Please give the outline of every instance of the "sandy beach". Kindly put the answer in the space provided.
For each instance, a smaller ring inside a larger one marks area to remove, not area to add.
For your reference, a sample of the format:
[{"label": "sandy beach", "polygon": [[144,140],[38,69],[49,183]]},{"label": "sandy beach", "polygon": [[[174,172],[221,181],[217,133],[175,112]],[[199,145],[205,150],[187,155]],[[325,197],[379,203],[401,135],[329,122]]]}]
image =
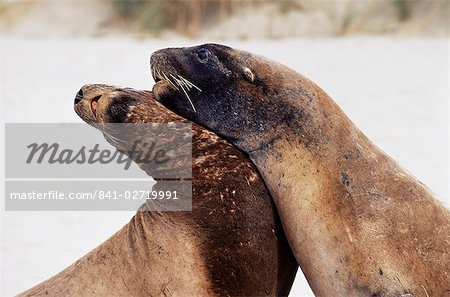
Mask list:
[{"label": "sandy beach", "polygon": [[[448,185],[449,137],[449,39],[369,37],[348,37],[350,38],[226,41],[227,45],[247,50],[281,61],[309,77],[331,95],[353,121],[369,138],[433,191],[439,199],[449,207],[450,201]],[[150,90],[153,84],[149,67],[149,54],[160,48],[171,46],[184,46],[202,43],[202,40],[140,40],[122,37],[88,38],[51,38],[37,39],[11,36],[0,38],[1,62],[0,66],[2,113],[3,122],[49,122],[54,123],[81,122],[73,110],[73,98],[81,86],[88,83],[102,83]],[[1,220],[1,271],[2,275],[1,296],[12,296],[54,275],[99,244],[128,222],[134,212],[5,212],[2,205]],[[300,270],[291,293],[292,296],[313,296]]]}]

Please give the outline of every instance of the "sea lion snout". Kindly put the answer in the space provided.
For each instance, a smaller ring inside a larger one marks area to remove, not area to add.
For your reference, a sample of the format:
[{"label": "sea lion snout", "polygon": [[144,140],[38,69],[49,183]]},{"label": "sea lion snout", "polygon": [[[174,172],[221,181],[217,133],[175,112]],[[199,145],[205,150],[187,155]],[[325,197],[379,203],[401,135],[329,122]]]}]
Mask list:
[{"label": "sea lion snout", "polygon": [[74,108],[77,114],[85,121],[89,123],[96,123],[100,122],[105,123],[120,123],[125,121],[134,105],[136,101],[134,92],[125,88],[122,92],[118,92],[116,87],[114,87],[98,84],[84,85],[76,95],[74,103]]},{"label": "sea lion snout", "polygon": [[[174,77],[179,74],[179,70],[183,65],[178,61],[177,56],[177,52],[175,48],[171,48],[164,50],[159,50],[151,54],[150,61],[151,69],[151,73],[156,83],[162,80],[170,81]],[[177,66],[176,68],[171,64],[176,64]]]},{"label": "sea lion snout", "polygon": [[99,102],[102,97],[102,95],[105,91],[103,85],[85,85],[78,91],[75,97],[74,102],[74,108],[77,114],[84,120],[89,123],[98,122],[97,116],[97,112],[99,107]]}]

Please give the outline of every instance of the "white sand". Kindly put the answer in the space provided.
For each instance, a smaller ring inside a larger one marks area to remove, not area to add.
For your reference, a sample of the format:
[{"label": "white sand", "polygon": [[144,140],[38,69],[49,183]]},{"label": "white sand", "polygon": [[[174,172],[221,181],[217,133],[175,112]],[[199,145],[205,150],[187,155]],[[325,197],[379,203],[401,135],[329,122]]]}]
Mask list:
[{"label": "white sand", "polygon": [[[232,42],[231,45],[271,57],[289,65],[306,75],[323,87],[339,104],[356,124],[378,145],[433,190],[442,201],[449,203],[448,188],[448,103],[449,93],[448,84],[449,48],[447,39],[414,39],[353,38],[270,41]],[[193,44],[198,42],[179,40],[175,41],[141,41],[117,38],[95,39],[24,39],[9,37],[1,39],[1,89],[2,111],[5,122],[81,122],[72,109],[73,97],[83,83],[104,83],[147,89],[152,85],[148,62],[150,52],[162,47]],[[125,224],[133,214],[129,212],[7,212],[1,211],[1,227],[2,283],[0,296],[9,296],[28,288],[53,275],[99,244]],[[292,296],[313,296],[300,272],[292,291]]]}]

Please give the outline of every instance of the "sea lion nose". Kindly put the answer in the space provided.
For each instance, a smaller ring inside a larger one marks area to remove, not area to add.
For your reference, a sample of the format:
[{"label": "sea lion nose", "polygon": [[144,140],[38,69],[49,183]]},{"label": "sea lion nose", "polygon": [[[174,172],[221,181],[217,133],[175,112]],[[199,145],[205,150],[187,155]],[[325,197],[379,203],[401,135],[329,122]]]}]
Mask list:
[{"label": "sea lion nose", "polygon": [[76,95],[75,99],[74,100],[74,104],[76,104],[80,102],[83,98],[83,91],[81,88]]}]

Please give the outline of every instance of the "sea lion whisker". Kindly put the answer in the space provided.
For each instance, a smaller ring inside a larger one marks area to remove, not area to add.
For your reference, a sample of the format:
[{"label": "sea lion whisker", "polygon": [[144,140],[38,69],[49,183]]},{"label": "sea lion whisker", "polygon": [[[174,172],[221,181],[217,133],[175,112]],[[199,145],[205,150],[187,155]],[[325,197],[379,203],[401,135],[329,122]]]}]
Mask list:
[{"label": "sea lion whisker", "polygon": [[189,102],[192,107],[194,112],[196,113],[197,112],[194,105],[187,92],[181,83],[180,86],[183,92],[186,96]]},{"label": "sea lion whisker", "polygon": [[159,69],[161,68],[156,68],[158,77],[161,78],[162,78],[162,74],[163,72]]},{"label": "sea lion whisker", "polygon": [[186,96],[188,100],[194,111],[195,113],[196,111],[195,107],[193,104],[193,103],[188,94],[188,91],[190,91],[191,87],[184,81],[181,79],[177,78],[171,74],[170,75],[174,80],[180,87]]},{"label": "sea lion whisker", "polygon": [[191,87],[193,87],[197,89],[198,91],[202,92],[202,90],[197,86],[187,79],[180,75],[178,75],[178,77]]},{"label": "sea lion whisker", "polygon": [[105,139],[109,142],[114,145],[118,145],[119,143],[117,139],[111,135],[107,128],[105,127],[107,126],[102,123],[98,122],[99,123],[92,125],[95,127],[99,129],[104,135]]},{"label": "sea lion whisker", "polygon": [[181,80],[179,80],[182,85],[183,83],[183,86],[187,89],[185,90],[190,91],[192,87],[187,83],[184,81],[180,79]]},{"label": "sea lion whisker", "polygon": [[114,129],[110,129],[107,124],[102,123],[100,128],[98,129],[100,130],[104,133],[105,137],[107,137],[114,145],[119,146],[122,144],[126,146],[129,144],[128,140],[125,140],[117,137],[113,135],[111,130],[113,130]]},{"label": "sea lion whisker", "polygon": [[118,141],[120,140],[116,137],[115,137],[111,134],[103,130],[103,132],[105,136],[105,138],[106,138],[115,145],[118,146],[122,143],[126,143],[123,141]]},{"label": "sea lion whisker", "polygon": [[185,84],[186,86],[189,90],[193,87],[195,86],[195,85],[191,83],[191,82],[180,75],[178,75],[179,80],[183,82],[184,86]]},{"label": "sea lion whisker", "polygon": [[179,90],[178,86],[168,78],[166,74],[163,72],[163,74],[162,72],[163,76],[167,82],[177,90]]},{"label": "sea lion whisker", "polygon": [[102,130],[102,124],[98,122],[93,122],[91,123],[90,124],[90,125],[97,129]]},{"label": "sea lion whisker", "polygon": [[[173,78],[173,84],[180,88],[182,87],[182,85],[179,80],[176,79],[173,75],[169,73],[169,75],[171,78],[172,80]],[[170,79],[169,77],[168,79]]]},{"label": "sea lion whisker", "polygon": [[188,94],[183,87],[182,89],[188,100],[193,109],[193,110],[196,114],[196,110],[194,105]]},{"label": "sea lion whisker", "polygon": [[[182,86],[187,87],[184,82],[174,76],[175,75],[169,74],[172,78],[177,84],[177,86],[178,84],[181,88]],[[189,92],[189,87],[188,90]]]},{"label": "sea lion whisker", "polygon": [[188,83],[178,76],[177,80],[184,86],[186,87],[187,91],[190,91],[191,87]]},{"label": "sea lion whisker", "polygon": [[155,80],[157,79],[157,76],[156,73],[157,75],[155,67],[151,67],[151,71],[152,75]]},{"label": "sea lion whisker", "polygon": [[198,88],[196,89],[200,89],[188,80],[182,76],[181,75],[177,75],[180,80],[191,89],[193,87]]},{"label": "sea lion whisker", "polygon": [[192,87],[186,82],[181,79],[179,79],[180,83],[184,85],[187,90],[190,91]]},{"label": "sea lion whisker", "polygon": [[175,81],[173,82],[178,82],[179,84],[179,81],[173,74],[169,73],[170,78],[171,78]]},{"label": "sea lion whisker", "polygon": [[155,75],[156,78],[161,78],[161,70],[160,72],[159,68],[155,68],[156,77]]}]

